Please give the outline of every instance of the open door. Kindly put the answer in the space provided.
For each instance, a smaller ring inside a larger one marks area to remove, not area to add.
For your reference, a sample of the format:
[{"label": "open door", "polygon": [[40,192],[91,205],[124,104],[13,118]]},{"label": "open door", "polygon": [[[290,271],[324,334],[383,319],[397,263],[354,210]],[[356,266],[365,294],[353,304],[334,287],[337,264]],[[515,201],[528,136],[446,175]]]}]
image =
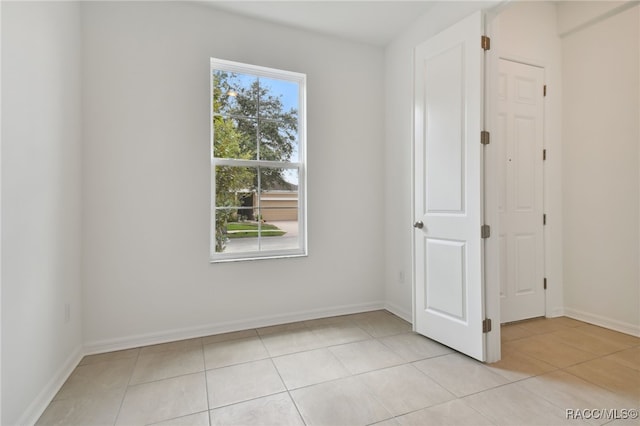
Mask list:
[{"label": "open door", "polygon": [[415,47],[415,66],[414,215],[415,219],[414,248],[414,327],[415,331],[481,361],[486,359],[485,340],[483,329],[484,312],[482,216],[482,201],[483,181],[481,136],[482,124],[483,62],[484,51],[481,42],[483,25],[480,11]]}]

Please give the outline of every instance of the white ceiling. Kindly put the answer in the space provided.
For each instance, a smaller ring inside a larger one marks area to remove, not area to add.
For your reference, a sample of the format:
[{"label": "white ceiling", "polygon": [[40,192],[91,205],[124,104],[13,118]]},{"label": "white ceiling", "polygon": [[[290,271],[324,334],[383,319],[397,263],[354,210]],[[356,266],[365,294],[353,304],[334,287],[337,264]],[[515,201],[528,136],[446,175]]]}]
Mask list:
[{"label": "white ceiling", "polygon": [[376,46],[386,46],[397,35],[421,15],[431,9],[435,2],[431,1],[327,1],[307,0],[285,1],[231,1],[209,0],[206,3],[213,7],[227,11],[280,24],[335,36]]}]

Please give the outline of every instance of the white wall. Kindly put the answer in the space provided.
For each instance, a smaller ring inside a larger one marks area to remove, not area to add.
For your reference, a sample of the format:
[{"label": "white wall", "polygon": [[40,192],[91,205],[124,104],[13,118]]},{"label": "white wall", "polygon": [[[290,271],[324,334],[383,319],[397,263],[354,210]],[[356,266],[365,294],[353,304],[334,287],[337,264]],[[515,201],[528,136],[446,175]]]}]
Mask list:
[{"label": "white wall", "polygon": [[638,269],[639,249],[639,168],[640,133],[638,120],[640,75],[639,60],[639,7],[637,6],[583,28],[566,36],[563,41],[564,94],[564,119],[563,186],[565,219],[564,234],[564,271],[566,312],[572,316],[640,335],[640,278]]},{"label": "white wall", "polygon": [[413,56],[415,46],[449,26],[478,10],[489,7],[497,2],[438,2],[426,14],[420,17],[385,49],[385,88],[386,98],[385,121],[386,125],[384,154],[385,159],[385,301],[389,310],[409,320],[412,314],[412,255],[413,215],[411,203],[412,189],[413,99]]},{"label": "white wall", "polygon": [[[203,5],[155,2],[20,3],[2,2],[2,330],[2,424],[32,423],[78,360],[84,341],[89,352],[299,319],[385,306],[409,320],[411,315],[412,158],[413,48],[443,28],[494,2],[438,3],[383,50],[230,15]],[[566,311],[637,333],[639,325],[640,198],[638,109],[639,77],[638,8],[584,28],[578,23],[558,20],[558,28],[571,28],[563,43],[565,79],[560,81],[557,42],[542,22],[552,14],[549,4],[517,5],[504,13],[514,19],[501,25],[502,34],[510,35],[499,49],[511,52],[511,41],[518,41],[518,54],[550,64],[550,109],[548,182],[560,182],[560,168],[566,170],[564,184],[546,188],[550,209],[548,236],[555,241],[547,255],[547,272],[565,286]],[[308,73],[309,209],[309,258],[209,265],[209,114],[208,77],[210,56]],[[561,114],[566,121],[565,146],[560,153],[557,121]],[[550,51],[543,51],[524,33],[531,25]],[[72,306],[70,322],[64,322],[64,304]],[[606,35],[619,48],[597,42]],[[603,115],[610,119],[606,129],[597,123]],[[568,102],[560,109],[560,86]]]},{"label": "white wall", "polygon": [[[2,328],[0,324],[0,422],[2,422],[2,380],[2,351],[1,347],[2,337]],[[2,234],[2,193],[1,189],[2,183],[2,159],[1,155],[2,149],[2,145],[0,142],[0,237]],[[2,244],[0,239],[0,319],[2,316],[2,248]],[[0,102],[0,140],[1,142],[2,122],[2,102]],[[0,34],[2,34],[2,4],[0,1]],[[1,74],[2,62],[1,47],[0,48],[0,76]],[[2,80],[0,77],[0,97],[2,93]]]},{"label": "white wall", "polygon": [[[35,421],[51,397],[79,360],[81,352],[81,228],[81,185],[80,62],[80,13],[78,4],[60,3],[2,2],[2,297],[2,425],[27,424]],[[69,321],[65,323],[65,306],[68,302],[71,308]]]},{"label": "white wall", "polygon": [[574,1],[556,2],[557,12],[557,16],[558,34],[563,37],[574,31],[577,31],[591,25],[600,20],[616,13],[621,9],[627,7],[636,0],[629,0],[619,1],[605,0],[603,1]]},{"label": "white wall", "polygon": [[[563,314],[563,264],[562,239],[563,233],[562,188],[562,43],[557,34],[556,5],[552,2],[514,2],[501,9],[496,17],[489,22],[492,43],[490,71],[492,78],[497,78],[497,63],[500,58],[510,59],[537,66],[544,67],[545,83],[548,88],[544,106],[544,145],[547,152],[547,159],[544,163],[544,210],[547,216],[547,223],[544,229],[545,249],[545,262],[544,269],[548,284],[546,295],[546,316],[558,316]],[[497,204],[486,208],[489,214],[497,219]],[[496,92],[490,89],[487,96],[495,100]],[[488,113],[489,124],[494,117],[490,106]],[[487,172],[490,178],[495,167],[490,165]]]},{"label": "white wall", "polygon": [[[84,336],[88,352],[310,317],[383,307],[383,207],[383,50],[219,12],[205,5],[161,2],[83,2],[83,37],[85,150],[83,158],[84,228]],[[209,58],[213,57],[308,73],[308,190],[309,256],[304,258],[209,264]]]}]

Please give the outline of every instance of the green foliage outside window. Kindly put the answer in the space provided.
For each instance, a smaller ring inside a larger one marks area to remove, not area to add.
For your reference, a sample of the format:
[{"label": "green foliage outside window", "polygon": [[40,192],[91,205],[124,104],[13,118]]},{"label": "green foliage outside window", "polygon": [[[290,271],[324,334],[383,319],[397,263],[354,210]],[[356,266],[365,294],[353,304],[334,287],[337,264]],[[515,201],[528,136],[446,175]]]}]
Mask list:
[{"label": "green foliage outside window", "polygon": [[[298,126],[298,111],[293,108],[286,110],[281,95],[273,92],[268,83],[259,77],[214,70],[213,101],[213,155],[217,158],[244,160],[261,160],[289,162],[297,148]],[[223,252],[227,242],[227,224],[236,216],[244,198],[255,192],[273,189],[292,189],[285,177],[285,170],[280,168],[254,167],[217,166],[215,174],[215,248],[216,252]]]}]

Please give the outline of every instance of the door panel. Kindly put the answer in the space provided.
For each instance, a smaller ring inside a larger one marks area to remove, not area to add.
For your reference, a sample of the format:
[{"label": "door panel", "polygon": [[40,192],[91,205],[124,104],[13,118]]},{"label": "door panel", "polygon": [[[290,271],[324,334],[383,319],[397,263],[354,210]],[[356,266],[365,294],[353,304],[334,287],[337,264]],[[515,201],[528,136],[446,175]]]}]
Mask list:
[{"label": "door panel", "polygon": [[508,322],[545,315],[543,280],[544,276],[543,253],[543,165],[542,160],[543,138],[543,99],[544,69],[504,59],[499,60],[498,128],[494,138],[499,154],[498,178],[500,183],[499,201],[501,282],[501,322]]},{"label": "door panel", "polygon": [[479,12],[419,45],[415,52],[415,73],[414,218],[425,225],[414,230],[414,269],[415,285],[414,329],[418,332],[479,360],[485,360],[485,339],[481,329],[484,317],[482,241],[480,235],[482,220],[482,146],[479,141],[481,128],[483,50],[479,47],[482,30],[482,18]]},{"label": "door panel", "polygon": [[[464,180],[463,159],[464,146],[461,136],[462,129],[460,125],[464,112],[464,107],[461,103],[463,86],[463,52],[462,45],[456,45],[432,57],[424,59],[423,74],[427,76],[424,80],[424,98],[427,99],[425,123],[426,139],[430,142],[425,153],[426,169],[425,184],[429,189],[426,194],[426,211],[431,213],[442,212],[461,212],[463,208],[463,184]],[[446,174],[450,179],[445,180],[440,178]]]},{"label": "door panel", "polygon": [[524,234],[524,235],[514,235],[515,257],[515,283],[514,294],[519,296],[531,293],[535,291],[535,276],[534,263],[530,260],[535,257],[536,242],[535,236]]},{"label": "door panel", "polygon": [[465,243],[461,241],[454,241],[431,239],[427,239],[427,263],[430,267],[425,271],[427,284],[425,293],[426,297],[424,303],[427,310],[458,320],[466,320],[465,297],[466,292],[464,276],[465,260]]}]

